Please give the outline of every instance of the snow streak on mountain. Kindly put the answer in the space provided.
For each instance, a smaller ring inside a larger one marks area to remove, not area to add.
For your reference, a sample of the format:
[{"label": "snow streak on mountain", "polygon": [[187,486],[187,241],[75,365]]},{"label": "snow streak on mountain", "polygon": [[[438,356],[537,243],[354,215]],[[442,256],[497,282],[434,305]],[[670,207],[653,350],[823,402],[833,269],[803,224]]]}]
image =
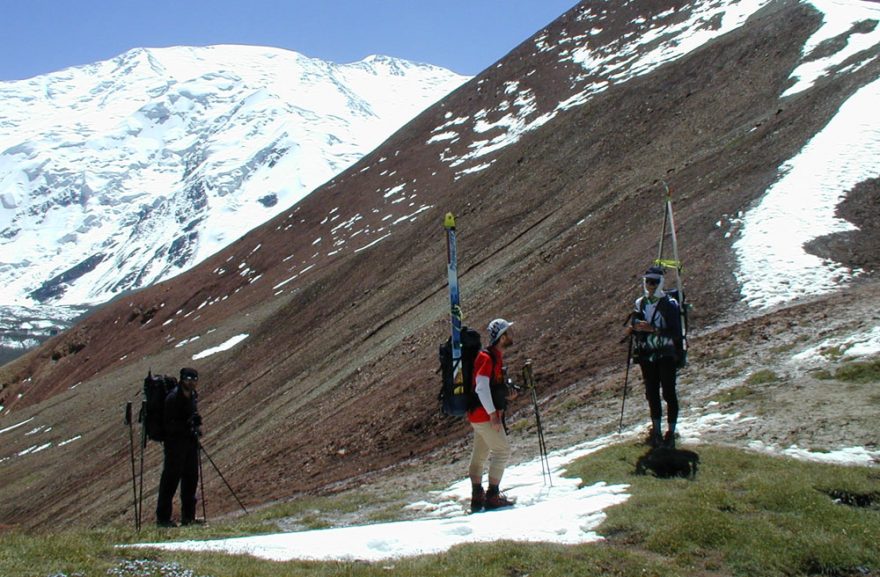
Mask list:
[{"label": "snow streak on mountain", "polygon": [[[533,71],[521,79],[504,83],[501,105],[469,116],[447,114],[447,122],[435,128],[425,145],[443,146],[438,158],[456,171],[456,178],[492,167],[497,151],[511,145],[572,107],[587,105],[596,96],[684,57],[745,23],[751,17],[771,5],[771,0],[703,0],[683,9],[675,6],[646,18],[634,2],[616,10],[600,4],[582,6],[575,18],[578,23],[589,23],[588,31],[572,35],[566,30],[554,37],[547,30],[534,38],[534,55],[545,52],[557,55],[559,64],[570,62],[582,66],[582,72],[573,77],[564,97],[557,101],[541,100],[539,87],[529,85]],[[761,204],[747,214],[725,215],[716,225],[742,231],[735,245],[740,266],[736,272],[745,300],[751,307],[770,307],[800,296],[832,292],[862,272],[828,259],[806,253],[805,245],[819,236],[856,229],[852,224],[835,216],[835,207],[857,183],[880,176],[880,135],[875,111],[880,82],[874,81],[851,98],[827,127],[797,156],[779,167],[779,180]],[[848,0],[812,0],[809,4],[823,15],[823,24],[804,47],[803,60],[791,77],[791,86],[779,97],[792,98],[823,80],[853,73],[875,61],[880,43],[880,4]],[[804,270],[815,271],[811,283],[797,282]],[[622,24],[630,32],[608,37],[607,30],[619,30]]]},{"label": "snow streak on mountain", "polygon": [[52,304],[56,318],[64,308],[100,303],[124,291],[152,284],[184,271],[294,203],[381,143],[394,130],[468,79],[441,68],[375,55],[356,63],[337,65],[280,49],[239,46],[214,46],[202,48],[135,49],[115,59],[20,81],[0,83],[0,295],[0,303],[27,309],[5,309],[0,318],[41,316],[40,304]]}]

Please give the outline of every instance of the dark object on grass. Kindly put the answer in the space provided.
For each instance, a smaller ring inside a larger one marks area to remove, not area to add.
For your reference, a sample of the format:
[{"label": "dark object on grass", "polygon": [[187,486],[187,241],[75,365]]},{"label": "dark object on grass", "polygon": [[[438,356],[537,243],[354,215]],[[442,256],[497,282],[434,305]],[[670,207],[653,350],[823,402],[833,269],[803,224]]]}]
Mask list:
[{"label": "dark object on grass", "polygon": [[693,451],[663,447],[658,447],[652,449],[637,460],[635,474],[644,475],[650,471],[656,478],[670,478],[677,477],[695,479],[699,463],[699,455]]}]

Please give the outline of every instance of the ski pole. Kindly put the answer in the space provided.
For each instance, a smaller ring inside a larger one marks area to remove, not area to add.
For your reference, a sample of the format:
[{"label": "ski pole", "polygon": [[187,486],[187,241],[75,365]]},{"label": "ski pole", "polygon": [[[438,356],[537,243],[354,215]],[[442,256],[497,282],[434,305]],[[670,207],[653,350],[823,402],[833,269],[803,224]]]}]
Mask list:
[{"label": "ski pole", "polygon": [[553,486],[551,472],[540,414],[532,368],[531,359],[527,359],[524,365],[522,373],[525,384],[530,391],[536,420],[536,425],[538,433],[539,448],[542,470],[542,476],[545,477],[551,487]]},{"label": "ski pole", "polygon": [[205,497],[203,467],[202,466],[201,451],[199,451],[198,456],[198,466],[199,476],[201,491],[201,498],[203,513],[203,519],[207,524],[207,518]]},{"label": "ski pole", "polygon": [[144,425],[146,402],[142,400],[138,416],[138,421],[140,425],[140,429],[141,433],[140,438],[140,487],[138,499],[137,516],[138,514],[138,525],[140,526],[142,518],[144,485],[144,457],[146,442],[146,431]]},{"label": "ski pole", "polygon": [[633,343],[633,336],[630,332],[628,343],[627,357],[623,393],[623,398],[621,406],[618,434],[622,433],[622,428],[625,402],[627,394],[628,376],[631,364]]},{"label": "ski pole", "polygon": [[140,515],[137,488],[136,472],[135,465],[134,437],[132,419],[132,403],[127,401],[125,409],[125,424],[129,427],[130,447],[130,456],[132,477],[133,495],[133,501],[136,531],[140,532]]},{"label": "ski pole", "polygon": [[217,473],[239,505],[243,511],[247,514],[248,512],[247,510],[223,475],[222,473],[213,460],[210,455],[204,447],[200,440],[198,440],[199,448],[205,455],[210,463],[213,467]]}]

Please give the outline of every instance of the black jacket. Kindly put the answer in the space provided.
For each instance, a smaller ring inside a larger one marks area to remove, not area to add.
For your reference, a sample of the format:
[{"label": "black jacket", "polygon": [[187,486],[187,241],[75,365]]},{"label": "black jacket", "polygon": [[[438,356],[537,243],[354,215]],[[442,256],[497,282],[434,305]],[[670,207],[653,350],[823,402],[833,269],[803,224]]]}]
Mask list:
[{"label": "black jacket", "polygon": [[166,396],[164,410],[164,423],[165,441],[175,441],[196,439],[200,432],[201,418],[198,412],[197,403],[198,393],[194,390],[189,398],[184,395],[179,384]]}]

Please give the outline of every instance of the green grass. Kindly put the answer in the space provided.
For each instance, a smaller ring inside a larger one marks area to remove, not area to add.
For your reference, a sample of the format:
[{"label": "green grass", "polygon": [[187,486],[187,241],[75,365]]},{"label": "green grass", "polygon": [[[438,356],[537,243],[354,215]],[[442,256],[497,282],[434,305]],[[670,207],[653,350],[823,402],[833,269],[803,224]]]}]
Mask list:
[{"label": "green grass", "polygon": [[739,348],[735,346],[728,346],[727,348],[721,349],[716,350],[714,354],[709,358],[720,359],[732,359],[741,355],[743,351]]},{"label": "green grass", "polygon": [[742,576],[839,575],[857,574],[863,569],[880,570],[880,552],[875,544],[880,540],[880,516],[875,509],[862,509],[836,504],[828,495],[829,491],[839,490],[859,494],[880,494],[880,478],[874,469],[830,466],[762,456],[728,448],[699,447],[701,462],[697,480],[662,480],[651,477],[634,477],[630,473],[642,447],[619,446],[608,449],[603,468],[581,463],[572,470],[588,484],[600,480],[631,483],[633,496],[625,506],[608,509],[608,520],[599,531],[610,536],[612,544],[629,544],[649,557],[660,555],[681,575],[713,571]]},{"label": "green grass", "polygon": [[834,379],[834,376],[828,369],[822,368],[816,369],[809,371],[809,374],[818,380],[830,380]]},{"label": "green grass", "polygon": [[843,364],[833,372],[825,368],[812,370],[811,375],[820,380],[837,380],[853,384],[867,384],[880,382],[880,359],[873,359],[866,361],[858,361],[848,362]]},{"label": "green grass", "polygon": [[842,358],[845,354],[850,345],[835,345],[833,346],[826,347],[821,350],[820,354],[826,358],[832,361]]},{"label": "green grass", "polygon": [[835,378],[845,382],[864,384],[876,382],[880,382],[880,358],[867,361],[846,363],[835,371]]},{"label": "green grass", "polygon": [[745,385],[741,385],[723,391],[712,397],[711,400],[721,403],[729,403],[742,400],[757,394],[757,391],[750,387]]},{"label": "green grass", "polygon": [[751,374],[745,381],[747,385],[756,385],[767,384],[780,381],[780,377],[772,370],[768,369],[760,369]]},{"label": "green grass", "polygon": [[[607,519],[597,531],[608,538],[604,542],[574,546],[504,542],[458,546],[443,554],[374,563],[346,562],[269,562],[248,557],[217,554],[169,552],[116,548],[121,543],[218,537],[272,530],[274,520],[291,515],[299,522],[314,515],[323,526],[334,509],[347,513],[364,506],[364,498],[355,494],[298,500],[278,505],[233,521],[213,523],[209,526],[160,531],[148,526],[139,535],[130,527],[117,526],[50,533],[0,532],[0,575],[21,577],[78,576],[165,577],[189,575],[220,577],[348,576],[443,577],[476,575],[494,577],[607,575],[625,577],[698,575],[776,577],[876,574],[880,569],[880,477],[876,469],[831,466],[770,457],[727,448],[698,446],[701,462],[696,480],[664,480],[633,474],[636,460],[647,450],[639,445],[616,445],[573,463],[569,474],[580,477],[586,485],[600,481],[630,484],[630,500],[607,510]],[[871,507],[853,507],[836,503],[830,495],[859,496],[873,500]],[[394,517],[393,504],[380,502],[380,516]],[[138,563],[138,571],[121,572],[124,563]]]}]

